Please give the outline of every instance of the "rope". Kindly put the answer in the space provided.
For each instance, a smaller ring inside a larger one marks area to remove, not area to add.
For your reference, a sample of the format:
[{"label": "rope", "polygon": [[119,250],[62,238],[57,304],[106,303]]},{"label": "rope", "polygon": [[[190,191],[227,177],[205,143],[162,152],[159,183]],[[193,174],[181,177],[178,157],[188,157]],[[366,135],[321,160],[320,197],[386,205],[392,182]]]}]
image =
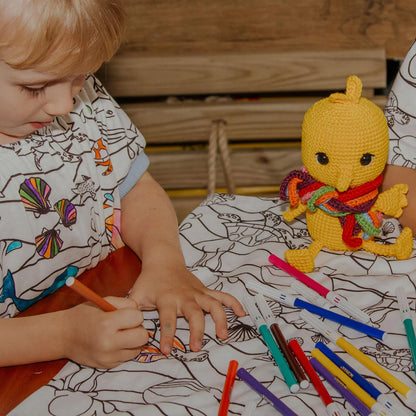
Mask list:
[{"label": "rope", "polygon": [[218,123],[218,141],[224,174],[227,188],[230,194],[235,194],[235,186],[232,173],[230,154],[229,150],[228,141],[225,130],[226,123],[221,119]]},{"label": "rope", "polygon": [[218,151],[220,155],[227,189],[229,194],[235,194],[235,184],[233,179],[228,141],[225,130],[226,122],[223,120],[213,120],[211,127],[211,131],[209,139],[208,162],[208,194],[213,194],[216,190],[216,159]]},{"label": "rope", "polygon": [[215,193],[216,189],[216,164],[217,146],[218,126],[217,122],[213,121],[211,126],[211,130],[209,138],[208,161],[208,195]]}]

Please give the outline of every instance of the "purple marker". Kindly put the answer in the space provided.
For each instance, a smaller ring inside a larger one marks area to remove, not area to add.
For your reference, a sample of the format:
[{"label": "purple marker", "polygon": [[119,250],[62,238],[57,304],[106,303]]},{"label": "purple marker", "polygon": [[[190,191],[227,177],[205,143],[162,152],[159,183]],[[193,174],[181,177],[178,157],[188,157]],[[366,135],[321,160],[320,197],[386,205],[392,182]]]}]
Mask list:
[{"label": "purple marker", "polygon": [[347,401],[363,416],[369,416],[372,412],[370,408],[369,408],[360,400],[349,390],[331,373],[319,362],[315,357],[310,358],[310,362],[316,371],[323,377],[327,380],[329,384],[341,394],[344,398]]},{"label": "purple marker", "polygon": [[243,368],[238,368],[237,373],[238,377],[245,382],[255,391],[261,396],[271,403],[273,407],[283,415],[286,416],[298,416],[295,412],[290,409],[285,403],[278,398],[269,390],[264,386],[254,377]]}]

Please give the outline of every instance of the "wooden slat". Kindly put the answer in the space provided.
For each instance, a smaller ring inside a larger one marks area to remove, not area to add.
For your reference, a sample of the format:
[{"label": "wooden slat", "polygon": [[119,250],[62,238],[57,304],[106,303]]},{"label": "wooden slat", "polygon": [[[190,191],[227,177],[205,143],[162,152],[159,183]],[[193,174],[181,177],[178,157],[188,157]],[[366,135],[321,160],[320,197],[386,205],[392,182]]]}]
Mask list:
[{"label": "wooden slat", "polygon": [[194,56],[166,56],[144,57],[125,55],[119,55],[103,67],[99,75],[112,95],[117,97],[134,96],[153,96],[214,94],[264,92],[333,90],[344,88],[347,75],[356,74],[361,78],[366,88],[384,87],[386,76],[384,49],[359,49],[344,51],[302,51],[273,53],[217,54]]},{"label": "wooden slat", "polygon": [[156,55],[231,52],[273,52],[287,50],[310,50],[335,49],[342,50],[362,48],[381,47],[385,49],[389,58],[404,57],[415,36],[416,18],[416,10],[413,0],[344,0],[340,1],[318,0],[298,0],[294,1],[260,0],[125,0],[128,19],[126,42],[121,50],[122,54]]},{"label": "wooden slat", "polygon": [[[304,97],[302,98],[286,98],[252,101],[232,101],[224,103],[205,103],[201,102],[172,104],[161,103],[133,104],[124,104],[123,108],[133,121],[137,125],[149,144],[162,143],[179,143],[208,141],[212,121],[222,119],[227,122],[226,133],[229,140],[239,140],[243,141],[270,139],[287,139],[300,138],[302,120],[307,109],[321,97]],[[385,96],[378,96],[371,99],[382,108],[385,103]]]},{"label": "wooden slat", "polygon": [[[253,144],[253,148],[232,148],[230,156],[234,180],[238,187],[260,186],[278,186],[286,174],[293,170],[302,166],[300,151],[300,147],[295,145],[288,147],[257,147]],[[149,171],[164,189],[206,188],[208,167],[207,156],[207,150],[192,150],[161,152],[147,152],[150,160]],[[224,178],[220,159],[217,162],[217,186],[225,186]]]},{"label": "wooden slat", "polygon": [[227,137],[231,140],[271,139],[280,137],[289,138],[300,138],[301,124],[304,113],[311,104],[316,100],[312,98],[308,99],[280,99],[272,101],[242,102],[231,102],[220,104],[211,103],[157,104],[127,104],[122,107],[138,127],[149,143],[167,143],[208,141],[212,121],[221,119],[227,122],[226,131]]}]

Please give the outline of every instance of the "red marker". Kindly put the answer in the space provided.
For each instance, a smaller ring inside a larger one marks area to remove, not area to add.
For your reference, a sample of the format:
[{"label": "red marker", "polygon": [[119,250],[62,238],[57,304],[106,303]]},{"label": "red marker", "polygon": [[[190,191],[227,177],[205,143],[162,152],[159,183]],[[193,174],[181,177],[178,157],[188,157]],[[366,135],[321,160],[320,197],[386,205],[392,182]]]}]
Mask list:
[{"label": "red marker", "polygon": [[96,293],[82,283],[78,280],[72,277],[68,277],[66,281],[66,285],[75,291],[86,299],[94,303],[98,306],[104,311],[108,312],[117,310],[116,308]]},{"label": "red marker", "polygon": [[219,409],[218,416],[225,416],[228,414],[228,410],[230,402],[230,397],[236,376],[236,374],[238,367],[238,362],[235,360],[231,360],[229,364],[223,391]]},{"label": "red marker", "polygon": [[338,416],[342,415],[342,411],[338,408],[337,403],[335,403],[322,382],[320,378],[311,364],[309,360],[302,349],[297,340],[293,339],[288,344],[305,371],[309,377],[317,392],[325,406],[326,409],[329,416]]}]

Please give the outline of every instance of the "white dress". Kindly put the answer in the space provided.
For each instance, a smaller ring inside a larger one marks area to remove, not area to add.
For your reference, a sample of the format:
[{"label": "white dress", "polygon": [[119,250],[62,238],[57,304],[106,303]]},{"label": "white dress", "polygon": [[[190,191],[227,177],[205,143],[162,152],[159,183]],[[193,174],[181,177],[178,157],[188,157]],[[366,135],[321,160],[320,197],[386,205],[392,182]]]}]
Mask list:
[{"label": "white dress", "polygon": [[390,144],[388,163],[391,164],[416,169],[416,42],[414,42],[406,56],[403,62],[392,86],[384,111],[389,126]]},{"label": "white dress", "polygon": [[115,249],[123,245],[120,236],[120,197],[119,187],[138,160],[147,168],[148,160],[144,152],[145,140],[127,116],[108,94],[96,78],[90,74],[75,101],[74,110],[69,114],[55,119],[52,124],[17,142],[0,146],[0,317],[11,317],[63,285],[67,276],[79,276],[85,269],[93,267]]}]

